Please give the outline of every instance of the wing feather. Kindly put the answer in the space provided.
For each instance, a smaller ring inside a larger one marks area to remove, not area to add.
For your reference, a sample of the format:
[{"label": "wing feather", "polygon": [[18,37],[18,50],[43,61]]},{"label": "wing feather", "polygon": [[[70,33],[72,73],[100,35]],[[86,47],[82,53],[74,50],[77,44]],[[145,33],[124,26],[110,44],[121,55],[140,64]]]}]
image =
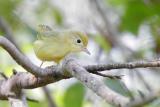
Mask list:
[{"label": "wing feather", "polygon": [[37,39],[42,40],[44,40],[48,38],[49,39],[51,39],[53,37],[54,39],[54,37],[59,35],[59,32],[56,31],[51,29],[52,28],[47,25],[39,25],[37,31]]}]

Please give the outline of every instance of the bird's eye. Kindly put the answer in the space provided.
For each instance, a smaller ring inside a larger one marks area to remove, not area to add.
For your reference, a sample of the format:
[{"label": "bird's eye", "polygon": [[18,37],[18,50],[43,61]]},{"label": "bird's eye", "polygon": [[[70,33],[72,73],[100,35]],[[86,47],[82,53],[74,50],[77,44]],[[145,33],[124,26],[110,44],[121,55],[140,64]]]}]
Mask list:
[{"label": "bird's eye", "polygon": [[79,39],[78,38],[77,43],[81,43],[81,40]]}]

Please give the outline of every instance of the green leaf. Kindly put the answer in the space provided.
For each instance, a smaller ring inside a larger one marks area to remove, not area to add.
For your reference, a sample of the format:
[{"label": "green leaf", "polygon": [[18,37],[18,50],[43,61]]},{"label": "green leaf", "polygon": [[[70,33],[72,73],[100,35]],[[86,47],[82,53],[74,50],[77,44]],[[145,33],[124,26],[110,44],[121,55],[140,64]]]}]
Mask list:
[{"label": "green leaf", "polygon": [[72,85],[66,90],[66,91],[64,95],[64,107],[82,107],[83,103],[84,96],[85,92],[83,85],[80,83],[76,83]]},{"label": "green leaf", "polygon": [[121,5],[124,5],[129,2],[127,1],[129,0],[105,0],[106,4],[110,3],[108,4],[115,6]]},{"label": "green leaf", "polygon": [[106,79],[105,82],[108,87],[118,93],[124,96],[128,96],[126,97],[131,96],[130,93],[131,92],[127,92],[129,91],[125,88],[127,87],[124,87],[124,85],[120,80],[116,79]]},{"label": "green leaf", "polygon": [[143,107],[159,107],[160,103],[160,99],[159,98],[154,100],[153,101]]},{"label": "green leaf", "polygon": [[157,14],[158,14],[156,9],[159,7],[154,4],[151,4],[149,5],[143,2],[145,1],[141,0],[133,0],[127,3],[129,4],[126,5],[126,9],[123,16],[122,17],[122,21],[120,26],[121,30],[125,31],[129,31],[137,35],[139,27],[143,22],[149,19],[153,16]]},{"label": "green leaf", "polygon": [[40,101],[37,103],[29,101],[27,102],[29,106],[30,107],[47,107],[48,105],[48,101],[46,100],[42,100],[44,101]]},{"label": "green leaf", "polygon": [[63,22],[63,17],[59,9],[54,7],[53,9],[52,7],[52,13],[51,11],[53,18],[54,16],[55,21],[57,25],[61,25]]},{"label": "green leaf", "polygon": [[150,27],[151,25],[151,30],[154,41],[155,46],[155,50],[158,54],[160,51],[160,35],[159,31],[160,25],[160,17],[158,17],[153,21],[151,22]]},{"label": "green leaf", "polygon": [[18,24],[14,24],[17,22],[17,18],[15,17],[14,12],[16,8],[21,1],[22,0],[0,0],[0,16],[2,17],[9,22],[9,24],[13,26],[14,27],[18,26],[16,25]]},{"label": "green leaf", "polygon": [[52,16],[50,17],[54,19],[56,24],[59,25],[61,25],[63,22],[63,17],[59,8],[51,4],[49,0],[41,0],[40,5],[36,8],[37,18],[39,18],[44,19],[42,18],[46,17],[46,15]]},{"label": "green leaf", "polygon": [[8,101],[6,101],[0,100],[0,107],[9,107],[9,105]]},{"label": "green leaf", "polygon": [[94,36],[96,37],[94,38],[96,42],[100,45],[100,47],[106,51],[107,53],[111,48],[111,46],[107,40],[106,42],[106,40],[103,36],[99,35],[96,35],[98,36]]},{"label": "green leaf", "polygon": [[35,12],[37,16],[37,17],[41,18],[38,16],[44,17],[44,13],[48,12],[48,10],[49,10],[51,6],[49,2],[49,0],[40,0],[39,3],[40,4],[36,7]]}]

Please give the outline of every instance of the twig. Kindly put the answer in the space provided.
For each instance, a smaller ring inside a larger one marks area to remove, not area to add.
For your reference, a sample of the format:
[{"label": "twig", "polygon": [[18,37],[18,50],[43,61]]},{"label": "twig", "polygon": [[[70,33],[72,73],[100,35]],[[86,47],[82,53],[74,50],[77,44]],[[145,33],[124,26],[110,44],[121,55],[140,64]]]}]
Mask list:
[{"label": "twig", "polygon": [[8,78],[4,73],[0,72],[0,74],[4,79],[8,79]]},{"label": "twig", "polygon": [[134,99],[136,100],[131,101],[130,103],[125,106],[126,107],[141,107],[145,105],[150,103],[159,97],[160,97],[160,93],[158,92],[153,92],[155,93],[151,93],[145,96],[145,98],[138,97]]},{"label": "twig", "polygon": [[139,78],[145,87],[149,92],[152,92],[152,88],[151,87],[142,75],[139,71],[138,69],[136,73]]},{"label": "twig", "polygon": [[121,79],[122,76],[125,76],[123,75],[110,75],[106,74],[108,75],[104,74],[103,74],[99,72],[95,72],[92,74],[100,75],[98,76],[106,77],[112,79]]},{"label": "twig", "polygon": [[38,103],[40,102],[38,100],[26,97],[26,100],[31,102]]},{"label": "twig", "polygon": [[12,31],[10,27],[6,21],[1,17],[0,18],[0,29],[5,33],[5,37],[9,40],[16,46],[19,51],[21,51],[18,46],[13,37]]},{"label": "twig", "polygon": [[47,98],[49,103],[49,107],[56,107],[56,105],[52,97],[51,96],[51,95],[48,88],[45,86],[43,87],[42,88]]},{"label": "twig", "polygon": [[1,36],[0,39],[0,44],[12,57],[15,61],[29,72],[37,76],[45,76],[49,75],[45,72],[43,71],[45,70],[33,64],[26,56],[21,53],[20,52],[9,40],[4,37]]},{"label": "twig", "polygon": [[91,65],[85,66],[85,69],[89,71],[89,72],[100,71],[110,70],[117,69],[130,69],[143,68],[156,67],[160,67],[160,61],[158,60],[154,60],[152,61],[139,61],[135,62],[123,63],[117,63],[111,64],[97,65]]},{"label": "twig", "polygon": [[[98,31],[106,38],[107,38],[107,39],[110,43],[112,46],[119,46],[120,42],[119,43],[117,37],[117,32],[110,23],[107,17],[107,12],[102,9],[102,5],[101,5],[99,0],[90,0],[90,3],[91,5],[94,9],[96,11],[100,14],[99,15],[104,23],[104,27],[103,28],[99,26],[96,22],[94,24]],[[102,0],[101,1],[102,3]],[[105,32],[106,31],[108,32]]]},{"label": "twig", "polygon": [[104,2],[104,0],[90,0],[90,3],[91,5],[94,9],[95,10],[94,13],[94,15],[96,10],[98,14],[101,18],[104,24],[104,27],[103,27],[99,25],[98,25],[96,21],[94,21],[94,24],[96,28],[106,39],[110,44],[110,45],[115,47],[119,47],[123,50],[134,53],[134,52],[122,43],[119,38],[117,29],[113,26],[112,25],[108,19],[107,14],[107,9],[105,9]]}]

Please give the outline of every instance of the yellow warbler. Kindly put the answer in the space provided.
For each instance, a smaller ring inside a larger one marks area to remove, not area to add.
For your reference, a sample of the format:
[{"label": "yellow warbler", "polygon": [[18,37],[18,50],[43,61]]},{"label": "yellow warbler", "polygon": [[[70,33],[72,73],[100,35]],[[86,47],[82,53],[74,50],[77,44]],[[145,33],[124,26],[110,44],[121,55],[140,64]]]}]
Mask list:
[{"label": "yellow warbler", "polygon": [[59,63],[61,59],[62,59],[67,55],[70,53],[78,52],[83,51],[89,54],[90,54],[86,47],[87,47],[88,42],[88,38],[84,33],[76,31],[58,31],[52,30],[49,26],[45,25],[40,25],[39,24],[38,29],[39,27],[37,36],[38,38],[34,43],[33,45],[35,53],[38,58],[43,61],[53,61],[57,63]]}]

